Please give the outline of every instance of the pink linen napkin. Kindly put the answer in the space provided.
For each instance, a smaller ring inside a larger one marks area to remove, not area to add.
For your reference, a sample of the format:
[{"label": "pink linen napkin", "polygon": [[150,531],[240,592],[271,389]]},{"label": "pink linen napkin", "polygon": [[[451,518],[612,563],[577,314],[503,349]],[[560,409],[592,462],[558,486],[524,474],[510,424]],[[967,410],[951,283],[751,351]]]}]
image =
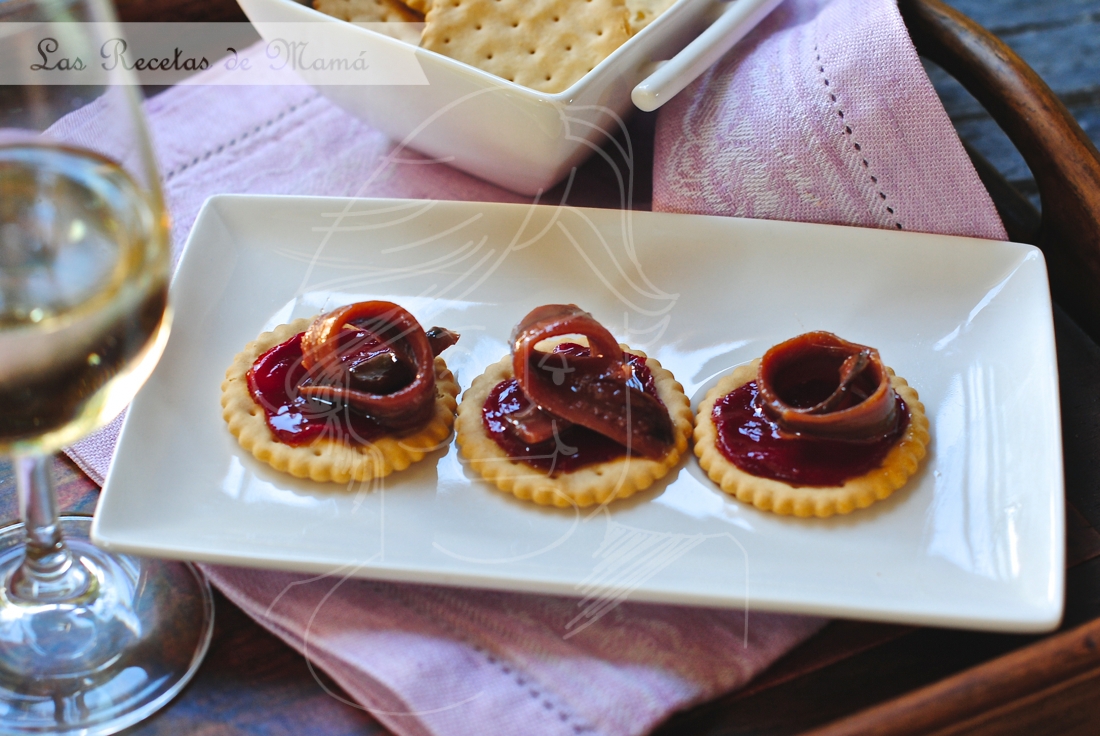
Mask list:
[{"label": "pink linen napkin", "polygon": [[887,0],[788,0],[769,16],[754,33],[663,109],[658,121],[655,151],[654,210],[852,225],[1001,239],[1008,235],[921,66],[894,2]]},{"label": "pink linen napkin", "polygon": [[[212,581],[236,604],[319,666],[390,729],[402,734],[645,733],[673,712],[739,687],[822,626],[821,619],[753,613],[748,623],[742,612],[624,603],[568,639],[566,626],[578,613],[577,601],[563,598],[365,581],[207,566]],[[654,204],[657,209],[855,224],[1003,238],[1005,233],[923,72],[891,0],[789,0],[753,35],[660,113],[655,155]],[[279,193],[518,201],[523,198],[401,149],[303,86],[219,87],[217,66],[199,78],[213,86],[174,87],[146,104],[179,249],[204,199],[214,193]],[[73,447],[69,454],[96,480],[103,481],[117,434],[117,424]],[[62,133],[77,143],[94,143],[98,130],[93,110],[69,122]]]}]

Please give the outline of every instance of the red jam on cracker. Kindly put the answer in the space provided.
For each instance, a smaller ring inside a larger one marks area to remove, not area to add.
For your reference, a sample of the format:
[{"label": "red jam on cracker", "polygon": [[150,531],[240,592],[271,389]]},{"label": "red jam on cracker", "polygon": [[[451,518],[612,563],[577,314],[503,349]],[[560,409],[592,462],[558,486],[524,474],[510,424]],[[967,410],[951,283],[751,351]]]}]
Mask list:
[{"label": "red jam on cracker", "polygon": [[[482,409],[487,432],[509,456],[537,467],[563,472],[629,454],[653,458],[662,457],[673,444],[672,420],[660,399],[644,358],[624,352],[612,335],[589,314],[573,305],[547,305],[531,311],[513,331],[513,378],[496,386]],[[573,343],[561,343],[548,353],[534,349],[545,340],[569,335],[585,335],[589,347]]]},{"label": "red jam on cracker", "polygon": [[738,367],[719,381],[700,402],[695,427],[695,452],[705,473],[725,492],[758,509],[784,515],[827,517],[851,512],[889,497],[916,473],[929,441],[929,423],[916,390],[884,365],[877,350],[845,341],[828,332],[807,333],[773,347],[762,358]]},{"label": "red jam on cracker", "polygon": [[756,378],[716,401],[712,415],[717,431],[716,446],[725,457],[750,474],[802,486],[835,486],[878,467],[892,447],[904,433],[909,421],[909,410],[890,385],[890,376],[877,350],[852,343],[826,332],[810,332],[775,346],[762,358]]},{"label": "red jam on cracker", "polygon": [[320,316],[304,331],[262,353],[247,373],[248,390],[256,404],[264,410],[270,430],[281,443],[294,446],[307,445],[321,435],[353,445],[367,445],[385,433],[407,431],[423,425],[433,416],[436,396],[434,356],[458,340],[457,335],[437,327],[426,333],[412,315],[394,303],[379,301],[352,304]]},{"label": "red jam on cracker", "polygon": [[626,498],[645,489],[674,470],[687,448],[692,428],[691,404],[673,375],[656,360],[617,342],[591,315],[574,305],[545,305],[530,312],[512,332],[512,352],[490,366],[470,384],[459,407],[455,425],[457,445],[472,469],[504,492],[539,505],[580,508]]},{"label": "red jam on cracker", "polygon": [[[554,472],[570,472],[579,468],[624,456],[628,453],[625,446],[594,430],[539,410],[526,395],[517,379],[513,378],[497,383],[483,406],[485,428],[494,441],[512,458],[518,459],[536,468]],[[623,360],[630,368],[632,389],[643,391],[660,403],[655,383],[643,357],[622,351]],[[554,370],[569,370],[572,359],[589,357],[589,348],[573,343],[565,343],[557,345],[550,355],[561,357],[554,359]]]}]

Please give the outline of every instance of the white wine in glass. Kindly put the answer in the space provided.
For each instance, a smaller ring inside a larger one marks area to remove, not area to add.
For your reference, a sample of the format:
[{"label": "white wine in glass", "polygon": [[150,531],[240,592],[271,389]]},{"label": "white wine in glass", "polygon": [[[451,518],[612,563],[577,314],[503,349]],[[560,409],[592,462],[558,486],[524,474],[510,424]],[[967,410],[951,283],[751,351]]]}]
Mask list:
[{"label": "white wine in glass", "polygon": [[[0,46],[29,55],[22,67],[7,67],[28,69],[26,80],[0,87],[0,450],[13,458],[22,522],[0,530],[0,733],[107,734],[131,725],[166,704],[194,674],[209,644],[214,613],[208,583],[192,565],[104,553],[89,542],[87,517],[60,516],[50,474],[53,453],[112,420],[140,388],[162,353],[172,320],[167,298],[170,267],[167,219],[135,86],[125,69],[94,70],[94,54],[118,29],[102,0],[0,0]],[[48,79],[33,77],[34,53],[45,38],[88,60],[93,74]]]},{"label": "white wine in glass", "polygon": [[113,161],[89,151],[54,144],[30,142],[0,144],[0,292],[0,447],[23,453],[52,453],[95,430],[118,414],[145,380],[162,351],[170,321],[167,315],[167,256],[162,214],[147,201],[147,194]]}]

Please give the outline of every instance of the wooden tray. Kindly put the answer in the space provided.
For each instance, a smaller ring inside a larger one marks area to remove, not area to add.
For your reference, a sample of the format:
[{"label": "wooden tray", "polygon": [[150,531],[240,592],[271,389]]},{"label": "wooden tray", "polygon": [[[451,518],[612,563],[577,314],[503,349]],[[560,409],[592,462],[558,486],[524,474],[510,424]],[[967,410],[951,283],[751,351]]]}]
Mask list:
[{"label": "wooden tray", "polygon": [[[1100,155],[1044,83],[1006,47],[970,21],[935,0],[901,0],[902,11],[919,50],[968,86],[1010,135],[1034,172],[1045,205],[1042,219],[988,167],[977,164],[1013,239],[1040,244],[1052,266],[1054,298],[1074,319],[1058,314],[1056,328],[1062,394],[1067,496],[1067,605],[1064,629],[1044,638],[1013,636],[837,621],[744,690],[674,717],[657,733],[727,734],[798,733],[813,729],[828,734],[1095,733],[1100,719],[1100,403],[1100,350],[1094,342],[1100,335]],[[323,691],[300,657],[219,595],[217,627],[211,653],[195,681],[169,709],[135,729],[135,733],[245,733],[265,728],[344,734],[384,733],[362,710],[340,702]],[[123,20],[244,20],[233,0],[121,0],[118,13]],[[87,504],[95,487],[71,470],[62,486],[62,504]],[[581,175],[573,194],[598,207],[599,180]],[[635,116],[631,132],[652,137],[653,116]],[[647,162],[643,154],[636,179],[647,181]],[[648,193],[639,190],[634,205],[644,207]]]}]

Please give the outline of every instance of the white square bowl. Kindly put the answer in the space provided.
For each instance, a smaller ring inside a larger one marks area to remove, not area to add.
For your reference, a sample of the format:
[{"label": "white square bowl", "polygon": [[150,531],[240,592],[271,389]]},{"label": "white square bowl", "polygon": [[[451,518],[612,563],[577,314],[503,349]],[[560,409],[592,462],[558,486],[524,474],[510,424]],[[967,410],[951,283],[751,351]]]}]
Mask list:
[{"label": "white square bowl", "polygon": [[[610,136],[619,131],[623,118],[631,111],[631,90],[652,71],[655,62],[670,59],[707,26],[709,20],[727,4],[714,0],[680,0],[568,89],[554,95],[529,89],[427,49],[415,48],[415,54],[428,83],[420,85],[324,85],[325,74],[298,69],[303,78],[335,103],[402,144],[479,177],[525,195],[535,195],[554,186]],[[387,52],[407,55],[409,46],[389,36],[328,16],[292,0],[237,0],[257,29],[269,41],[271,24],[322,23],[334,46],[366,48],[372,58]]]}]

